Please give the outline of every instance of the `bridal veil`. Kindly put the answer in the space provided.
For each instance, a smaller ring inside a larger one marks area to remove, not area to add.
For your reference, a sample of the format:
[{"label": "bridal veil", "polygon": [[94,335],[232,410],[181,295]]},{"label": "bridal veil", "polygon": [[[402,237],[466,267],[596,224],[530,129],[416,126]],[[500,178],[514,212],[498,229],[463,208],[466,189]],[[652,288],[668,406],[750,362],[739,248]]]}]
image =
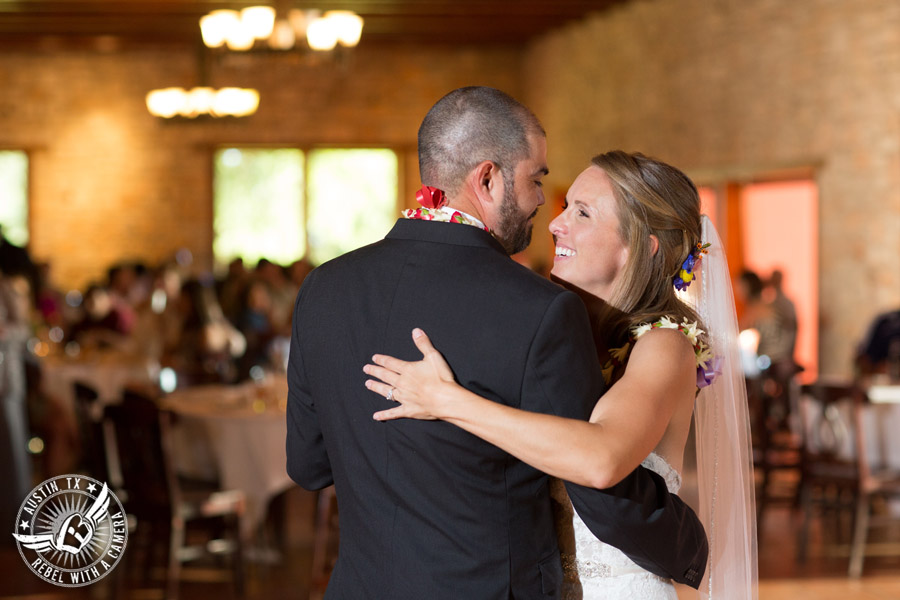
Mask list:
[{"label": "bridal veil", "polygon": [[703,320],[714,358],[708,365],[719,373],[713,383],[701,390],[695,401],[694,418],[699,506],[698,513],[709,537],[709,562],[699,596],[713,600],[755,600],[757,596],[757,544],[755,512],[755,493],[747,398],[738,342],[738,330],[730,275],[721,241],[708,216],[702,215],[702,241],[711,244],[700,265],[700,279],[685,292],[687,301]]}]

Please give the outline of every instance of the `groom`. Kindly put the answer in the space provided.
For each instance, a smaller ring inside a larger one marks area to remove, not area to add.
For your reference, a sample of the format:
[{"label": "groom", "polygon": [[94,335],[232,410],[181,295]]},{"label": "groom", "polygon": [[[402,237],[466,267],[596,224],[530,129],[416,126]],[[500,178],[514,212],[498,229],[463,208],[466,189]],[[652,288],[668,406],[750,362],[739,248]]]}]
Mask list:
[{"label": "groom", "polygon": [[[419,130],[420,172],[426,187],[420,194],[431,210],[408,211],[383,240],[320,266],[307,277],[296,301],[288,372],[287,469],[293,479],[308,490],[335,484],[340,510],[340,554],[325,597],[334,599],[413,600],[523,599],[558,598],[562,573],[546,475],[489,444],[446,422],[405,420],[376,423],[371,414],[395,404],[366,390],[362,367],[376,351],[412,361],[420,357],[410,337],[413,327],[423,327],[448,361],[461,385],[501,404],[585,420],[604,389],[585,308],[577,296],[540,277],[508,258],[529,244],[533,218],[544,199],[540,180],[547,174],[545,133],[532,112],[505,94],[492,88],[472,87],[452,91],[430,110]],[[566,484],[576,509],[594,533],[650,571],[697,587],[706,565],[707,543],[696,515],[667,490],[662,478],[640,467],[618,485],[602,491]]]}]

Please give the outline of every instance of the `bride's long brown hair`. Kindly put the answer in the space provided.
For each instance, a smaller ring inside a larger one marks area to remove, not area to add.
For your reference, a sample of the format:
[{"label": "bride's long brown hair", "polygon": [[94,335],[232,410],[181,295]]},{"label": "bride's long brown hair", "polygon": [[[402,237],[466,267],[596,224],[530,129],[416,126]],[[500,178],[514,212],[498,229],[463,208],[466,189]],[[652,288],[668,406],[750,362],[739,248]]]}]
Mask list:
[{"label": "bride's long brown hair", "polygon": [[[620,223],[619,234],[630,251],[621,276],[608,302],[610,308],[598,316],[601,328],[611,334],[610,343],[626,337],[630,327],[639,323],[654,322],[666,315],[680,322],[684,319],[700,322],[697,314],[675,295],[674,279],[688,255],[701,240],[700,201],[696,186],[683,172],[667,164],[640,154],[617,150],[594,156],[592,164],[602,169],[610,180],[617,203],[617,215]],[[651,235],[658,239],[658,248],[654,254]]]}]

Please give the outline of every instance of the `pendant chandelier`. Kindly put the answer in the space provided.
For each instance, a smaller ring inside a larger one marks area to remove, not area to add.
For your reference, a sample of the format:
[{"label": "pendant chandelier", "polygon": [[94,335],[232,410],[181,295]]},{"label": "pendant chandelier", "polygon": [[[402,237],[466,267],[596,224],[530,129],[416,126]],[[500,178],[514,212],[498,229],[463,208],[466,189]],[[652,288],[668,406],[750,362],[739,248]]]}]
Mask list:
[{"label": "pendant chandelier", "polygon": [[[340,10],[327,11],[291,9],[280,19],[272,6],[251,6],[240,10],[215,10],[199,19],[203,43],[210,48],[226,48],[233,51],[247,51],[261,47],[281,51],[295,48],[305,40],[305,46],[312,50],[321,52],[333,50],[336,46],[355,47],[359,42],[363,26],[363,19],[352,11]],[[256,90],[232,87],[217,89],[201,86],[189,90],[174,87],[152,90],[146,96],[146,106],[152,115],[167,119],[178,117],[192,119],[199,117],[241,117],[253,114],[258,108],[259,94]]]},{"label": "pendant chandelier", "polygon": [[239,117],[251,115],[256,111],[259,103],[259,95],[256,89],[229,87],[217,89],[209,87],[196,87],[188,90],[178,87],[172,87],[153,90],[146,95],[146,105],[152,115],[164,118],[183,117],[192,119],[200,116],[223,117]]},{"label": "pendant chandelier", "polygon": [[305,40],[310,49],[318,51],[332,50],[338,45],[354,48],[359,42],[363,26],[363,19],[353,11],[339,10],[328,11],[291,9],[283,18],[277,18],[275,9],[270,6],[250,6],[239,11],[226,9],[212,11],[199,20],[204,45],[211,48],[225,47],[233,51],[247,51],[261,46],[274,50],[289,50],[296,47],[299,40]]}]

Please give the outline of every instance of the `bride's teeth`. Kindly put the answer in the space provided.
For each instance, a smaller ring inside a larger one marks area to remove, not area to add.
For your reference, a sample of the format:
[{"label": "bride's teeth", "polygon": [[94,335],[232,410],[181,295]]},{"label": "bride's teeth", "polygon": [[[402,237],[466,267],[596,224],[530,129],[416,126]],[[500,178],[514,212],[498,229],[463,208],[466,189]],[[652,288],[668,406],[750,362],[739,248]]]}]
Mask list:
[{"label": "bride's teeth", "polygon": [[574,250],[557,246],[555,249],[556,256],[565,256],[570,257],[576,255]]}]

